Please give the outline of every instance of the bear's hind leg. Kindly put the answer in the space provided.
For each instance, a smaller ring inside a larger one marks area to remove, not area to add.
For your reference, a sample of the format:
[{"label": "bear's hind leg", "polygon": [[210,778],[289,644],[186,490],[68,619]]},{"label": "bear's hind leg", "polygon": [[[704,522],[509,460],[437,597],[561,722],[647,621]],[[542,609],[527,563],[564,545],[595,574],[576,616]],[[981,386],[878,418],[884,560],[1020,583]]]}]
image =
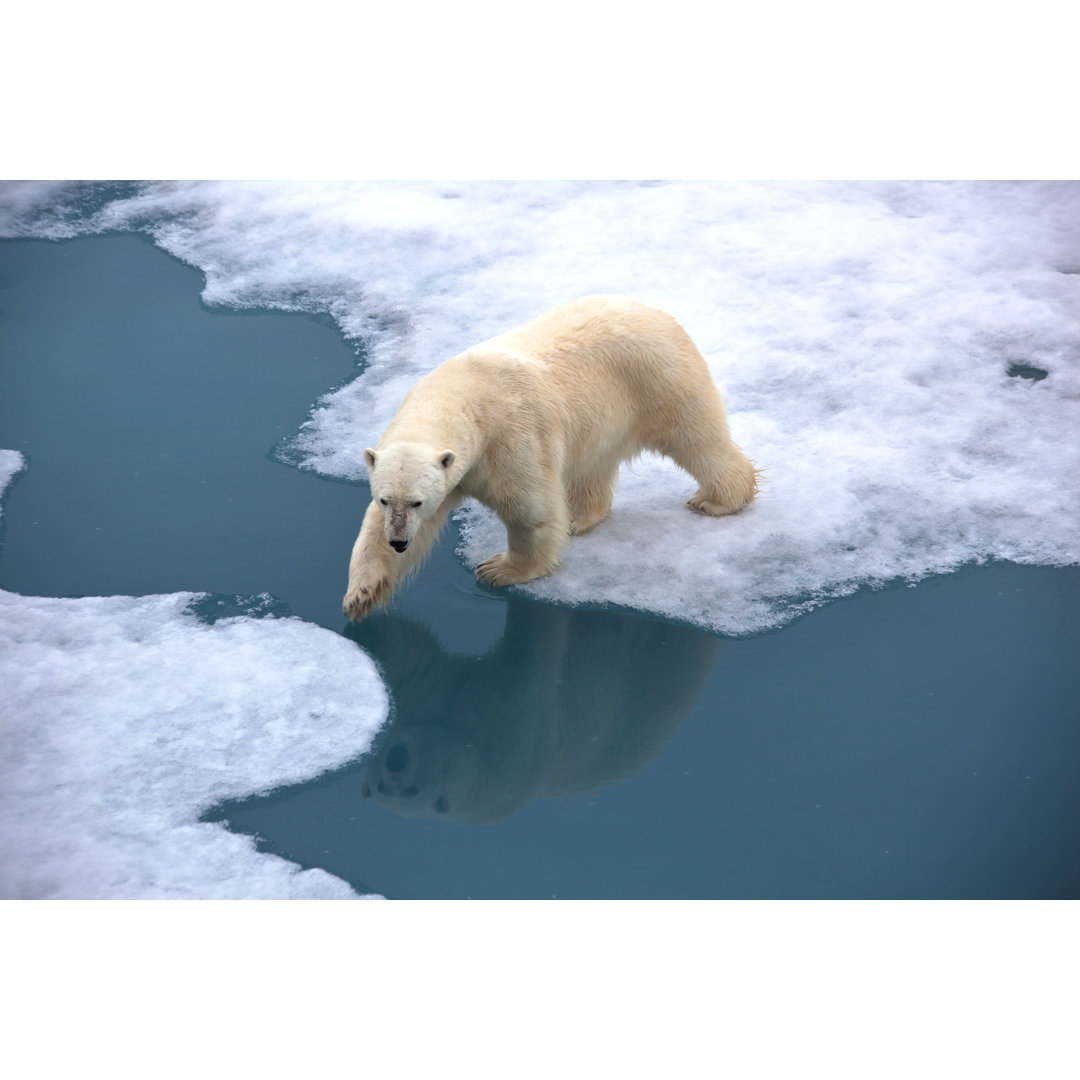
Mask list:
[{"label": "bear's hind leg", "polygon": [[728,434],[725,421],[722,431],[710,430],[703,434],[700,429],[680,430],[667,437],[665,445],[656,448],[693,476],[701,486],[685,504],[694,512],[710,516],[723,516],[738,512],[753,500],[757,492],[757,474],[751,462]]}]

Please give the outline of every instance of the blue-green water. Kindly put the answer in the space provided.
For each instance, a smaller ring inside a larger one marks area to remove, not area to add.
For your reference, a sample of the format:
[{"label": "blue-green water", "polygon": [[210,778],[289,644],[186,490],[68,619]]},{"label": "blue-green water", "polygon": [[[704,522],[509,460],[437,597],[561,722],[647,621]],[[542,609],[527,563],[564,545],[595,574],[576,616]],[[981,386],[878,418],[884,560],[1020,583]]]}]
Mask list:
[{"label": "blue-green water", "polygon": [[28,241],[0,243],[0,446],[21,450],[30,466],[6,497],[0,587],[27,594],[64,596],[206,590],[205,617],[245,608],[244,596],[272,592],[283,609],[348,635],[378,660],[394,697],[394,716],[370,759],[297,787],[223,807],[207,816],[260,837],[261,847],[392,897],[1073,897],[1080,895],[1080,671],[1080,570],[991,565],[837,601],[768,636],[733,641],[634,613],[559,609],[477,586],[453,554],[452,531],[394,610],[351,628],[339,614],[349,550],[367,500],[367,487],[328,481],[273,461],[274,444],[296,431],[317,395],[351,377],[357,360],[331,325],[293,314],[211,312],[199,303],[200,275],[133,236],[108,236],[56,244]]}]

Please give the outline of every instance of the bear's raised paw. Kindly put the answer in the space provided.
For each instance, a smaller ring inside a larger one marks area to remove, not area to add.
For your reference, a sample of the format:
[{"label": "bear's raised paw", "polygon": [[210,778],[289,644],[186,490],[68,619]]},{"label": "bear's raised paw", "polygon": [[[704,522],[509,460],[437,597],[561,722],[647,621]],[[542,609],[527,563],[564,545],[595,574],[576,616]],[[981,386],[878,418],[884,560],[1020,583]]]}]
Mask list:
[{"label": "bear's raised paw", "polygon": [[343,613],[352,620],[357,621],[363,618],[375,607],[384,603],[388,600],[392,590],[389,579],[384,578],[361,585],[350,586],[345,595],[343,602]]}]

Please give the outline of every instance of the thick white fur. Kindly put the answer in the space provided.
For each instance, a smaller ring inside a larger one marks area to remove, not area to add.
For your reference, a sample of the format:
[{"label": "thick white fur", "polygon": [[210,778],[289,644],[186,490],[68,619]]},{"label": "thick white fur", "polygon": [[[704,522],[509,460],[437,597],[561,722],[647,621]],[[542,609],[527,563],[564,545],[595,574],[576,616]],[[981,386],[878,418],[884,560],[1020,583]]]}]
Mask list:
[{"label": "thick white fur", "polygon": [[568,303],[446,361],[412,387],[375,450],[366,451],[373,497],[352,552],[344,613],[357,620],[388,599],[397,583],[422,562],[452,507],[471,495],[497,512],[508,530],[508,549],[480,563],[478,578],[498,586],[524,582],[551,572],[570,536],[588,531],[608,516],[620,464],[648,449],[667,456],[696,478],[700,487],[687,504],[694,512],[715,516],[739,512],[756,494],[756,471],[730,436],[724,405],[702,357],[686,333],[670,316],[623,297],[595,296]]}]

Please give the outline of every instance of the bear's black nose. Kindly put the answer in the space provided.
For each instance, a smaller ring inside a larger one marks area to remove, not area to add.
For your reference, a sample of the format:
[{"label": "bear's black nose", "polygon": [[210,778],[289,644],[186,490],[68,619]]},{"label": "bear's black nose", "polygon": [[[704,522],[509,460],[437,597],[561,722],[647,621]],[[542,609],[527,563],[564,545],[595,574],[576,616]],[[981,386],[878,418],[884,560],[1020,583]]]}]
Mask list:
[{"label": "bear's black nose", "polygon": [[408,546],[408,541],[402,540],[395,540],[389,542],[392,548],[399,553],[404,552]]}]

